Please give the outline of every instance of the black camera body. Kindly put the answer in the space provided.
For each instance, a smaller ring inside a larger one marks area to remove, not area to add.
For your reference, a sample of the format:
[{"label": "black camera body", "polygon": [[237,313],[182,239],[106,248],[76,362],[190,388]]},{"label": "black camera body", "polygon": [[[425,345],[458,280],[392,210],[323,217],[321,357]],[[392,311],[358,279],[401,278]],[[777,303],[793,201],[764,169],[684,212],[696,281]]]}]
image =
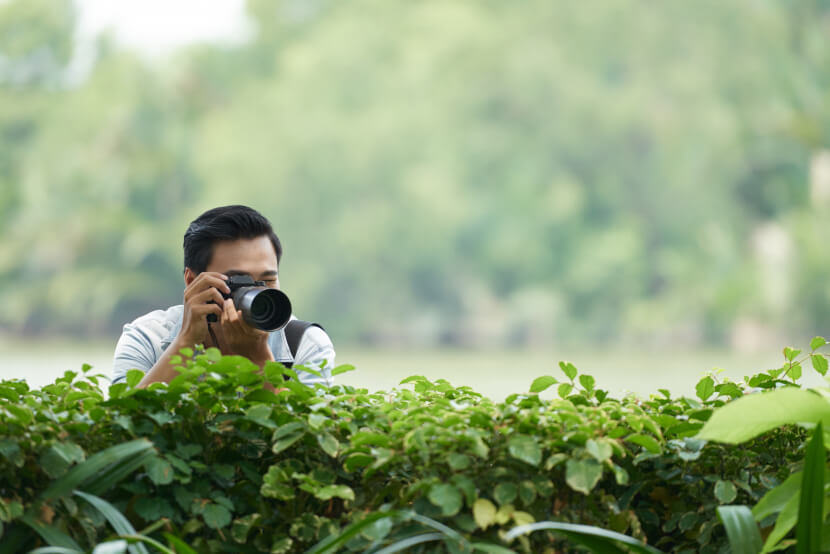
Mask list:
[{"label": "black camera body", "polygon": [[[254,280],[250,275],[235,275],[229,277],[226,283],[230,290],[228,294],[220,291],[225,299],[231,298],[236,309],[242,311],[242,316],[246,323],[256,328],[267,331],[276,331],[286,325],[290,319],[292,311],[291,303],[288,297],[282,291],[265,286],[265,282]],[[218,319],[215,314],[208,314],[208,321],[215,323]]]}]

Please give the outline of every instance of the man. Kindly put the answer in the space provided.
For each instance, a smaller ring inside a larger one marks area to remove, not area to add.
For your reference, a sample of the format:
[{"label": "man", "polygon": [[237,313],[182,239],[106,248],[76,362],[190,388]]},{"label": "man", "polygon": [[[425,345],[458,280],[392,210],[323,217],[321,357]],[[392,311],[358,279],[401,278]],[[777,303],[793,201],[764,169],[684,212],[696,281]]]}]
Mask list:
[{"label": "man", "polygon": [[[254,209],[244,206],[234,205],[210,209],[192,222],[184,235],[184,303],[165,310],[153,311],[125,325],[115,350],[112,383],[123,382],[129,369],[138,369],[146,373],[138,386],[145,387],[154,382],[168,382],[178,375],[170,361],[182,348],[195,346],[216,347],[224,354],[243,355],[260,367],[273,360],[297,366],[301,365],[321,371],[322,377],[298,370],[299,379],[306,384],[320,383],[331,384],[330,370],[334,365],[335,352],[331,340],[322,328],[313,325],[304,330],[293,357],[283,328],[269,333],[247,325],[231,299],[225,299],[220,291],[228,294],[227,278],[234,275],[248,275],[270,287],[279,289],[278,273],[282,247],[268,220]],[[215,323],[208,323],[209,314],[215,315]]]}]

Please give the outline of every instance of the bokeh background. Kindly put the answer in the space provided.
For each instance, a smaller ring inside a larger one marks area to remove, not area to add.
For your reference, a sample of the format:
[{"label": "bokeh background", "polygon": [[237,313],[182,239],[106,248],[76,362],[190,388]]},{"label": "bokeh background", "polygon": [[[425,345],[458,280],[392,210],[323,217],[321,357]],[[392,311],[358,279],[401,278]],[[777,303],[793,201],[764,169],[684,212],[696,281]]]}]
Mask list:
[{"label": "bokeh background", "polygon": [[566,357],[610,388],[651,391],[660,386],[685,387],[716,365],[733,377],[778,364],[783,345],[801,346],[830,328],[828,225],[830,209],[830,4],[827,0],[639,1],[283,0],[147,2],[0,0],[0,349],[0,378],[23,377],[38,385],[87,360],[104,373],[121,325],[152,309],[181,303],[183,234],[188,223],[207,208],[230,203],[250,204],[270,217],[285,247],[280,279],[301,318],[323,322],[338,347],[339,361],[359,366],[347,379],[371,387],[388,387],[410,373],[441,376],[497,396],[526,389],[533,377],[555,372],[556,361]]}]

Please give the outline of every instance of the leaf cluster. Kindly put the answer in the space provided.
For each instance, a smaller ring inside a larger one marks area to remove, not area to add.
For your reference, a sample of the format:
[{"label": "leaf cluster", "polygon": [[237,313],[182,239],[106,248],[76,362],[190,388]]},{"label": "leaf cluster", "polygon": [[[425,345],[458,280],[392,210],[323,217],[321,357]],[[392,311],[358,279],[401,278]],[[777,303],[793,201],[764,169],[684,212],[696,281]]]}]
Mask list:
[{"label": "leaf cluster", "polygon": [[[728,540],[715,513],[718,506],[735,502],[753,504],[787,477],[799,461],[804,432],[792,426],[768,431],[740,447],[710,443],[694,438],[715,409],[752,391],[758,375],[742,383],[718,382],[715,374],[698,383],[698,398],[674,397],[664,390],[646,400],[631,396],[615,399],[567,361],[560,364],[563,377],[544,376],[532,382],[529,393],[513,394],[498,404],[468,388],[412,375],[397,390],[375,392],[344,385],[310,387],[300,383],[294,371],[274,362],[261,370],[246,359],[209,350],[201,354],[183,353],[181,374],[170,383],[137,388],[140,371],[106,390],[87,366],[81,375],[70,371],[51,385],[33,391],[22,381],[0,382],[0,544],[7,533],[24,534],[27,547],[42,545],[44,538],[23,525],[22,514],[37,504],[36,521],[60,531],[86,549],[115,536],[106,519],[88,502],[79,502],[69,489],[43,500],[43,492],[97,452],[142,438],[154,447],[130,472],[103,473],[92,483],[77,485],[83,493],[99,495],[152,539],[177,538],[200,552],[292,552],[330,543],[345,551],[381,551],[406,542],[411,551],[436,551],[436,542],[446,551],[551,552],[562,549],[570,524],[592,525],[628,535],[666,551],[717,552]],[[540,524],[535,533],[507,535],[512,528]],[[539,523],[559,521],[566,531]],[[276,394],[263,386],[266,380],[281,390]],[[547,399],[548,389],[555,386],[555,396]],[[334,374],[354,369],[341,365]]]}]

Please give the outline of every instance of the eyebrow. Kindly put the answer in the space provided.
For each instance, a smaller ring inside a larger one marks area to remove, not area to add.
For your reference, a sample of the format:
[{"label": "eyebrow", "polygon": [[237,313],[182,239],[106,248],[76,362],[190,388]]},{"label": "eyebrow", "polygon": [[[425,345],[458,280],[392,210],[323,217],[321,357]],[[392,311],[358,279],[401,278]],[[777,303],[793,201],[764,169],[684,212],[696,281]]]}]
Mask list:
[{"label": "eyebrow", "polygon": [[[242,270],[230,269],[232,270],[225,271],[224,274],[230,277],[231,276],[246,275],[250,275],[250,273]],[[272,270],[267,270],[260,274],[259,278],[274,277],[278,277],[278,271]]]}]

